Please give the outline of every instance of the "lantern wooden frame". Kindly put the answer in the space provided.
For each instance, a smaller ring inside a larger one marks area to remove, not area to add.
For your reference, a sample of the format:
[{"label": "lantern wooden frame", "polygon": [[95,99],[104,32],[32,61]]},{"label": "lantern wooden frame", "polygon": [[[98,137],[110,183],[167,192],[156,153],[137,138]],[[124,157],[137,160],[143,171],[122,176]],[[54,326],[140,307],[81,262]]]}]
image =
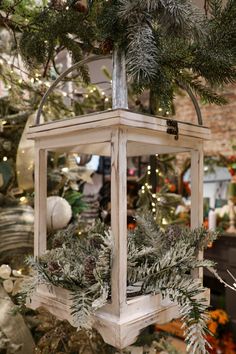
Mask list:
[{"label": "lantern wooden frame", "polygon": [[[181,122],[175,123],[175,132],[178,136],[166,133],[171,120],[163,118],[134,113],[124,109],[117,109],[104,112],[33,126],[28,130],[28,138],[35,140],[35,229],[34,252],[36,258],[46,251],[46,237],[47,159],[47,151],[56,150],[70,151],[107,156],[111,156],[111,226],[114,239],[114,251],[112,263],[112,302],[96,312],[94,325],[101,334],[106,342],[118,348],[123,348],[133,343],[142,328],[156,322],[165,323],[178,316],[177,304],[170,302],[164,305],[160,295],[150,295],[127,299],[126,295],[127,269],[127,194],[126,188],[127,178],[127,156],[149,155],[153,154],[187,152],[191,153],[191,185],[192,189],[191,204],[191,228],[202,226],[203,214],[203,141],[210,139],[210,132],[208,128]],[[69,320],[73,325],[73,320],[70,314],[70,307],[69,292],[65,289],[53,287],[49,289],[44,286],[39,286],[28,305],[32,308],[43,306],[59,318]],[[194,276],[202,279],[202,274],[199,270]],[[205,292],[207,302],[209,299],[209,293]]]}]

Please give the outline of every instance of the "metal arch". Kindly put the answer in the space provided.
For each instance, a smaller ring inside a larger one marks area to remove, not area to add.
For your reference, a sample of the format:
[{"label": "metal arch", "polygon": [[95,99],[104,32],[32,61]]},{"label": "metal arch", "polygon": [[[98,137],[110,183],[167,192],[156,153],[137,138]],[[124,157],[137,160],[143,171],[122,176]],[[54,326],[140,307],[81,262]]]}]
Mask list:
[{"label": "metal arch", "polygon": [[58,77],[52,84],[43,96],[38,109],[37,112],[35,119],[35,125],[39,125],[40,123],[40,119],[42,112],[43,107],[45,102],[49,95],[61,80],[66,77],[66,76],[77,68],[89,63],[93,61],[96,61],[104,59],[108,59],[112,57],[111,55],[96,55],[82,60],[76,63],[66,70],[60,75]]},{"label": "metal arch", "polygon": [[[39,125],[43,107],[46,100],[49,95],[61,80],[77,68],[93,61],[97,61],[99,60],[112,58],[112,55],[96,55],[82,60],[76,63],[66,70],[60,75],[58,77],[52,84],[43,96],[36,114],[35,121],[35,125]],[[180,83],[178,83],[179,86],[187,92],[194,106],[197,116],[199,125],[203,125],[203,121],[201,111],[198,102],[191,89],[188,87]]]},{"label": "metal arch", "polygon": [[187,86],[178,82],[179,87],[186,91],[190,98],[193,104],[197,115],[198,123],[201,127],[203,125],[203,121],[201,112],[200,107],[196,98],[191,89]]}]

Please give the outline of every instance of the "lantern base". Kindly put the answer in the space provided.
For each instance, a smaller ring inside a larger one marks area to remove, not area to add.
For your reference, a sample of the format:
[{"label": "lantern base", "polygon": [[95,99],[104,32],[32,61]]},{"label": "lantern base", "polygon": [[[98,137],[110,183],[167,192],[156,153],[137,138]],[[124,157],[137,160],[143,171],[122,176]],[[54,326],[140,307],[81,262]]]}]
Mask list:
[{"label": "lantern base", "polygon": [[[126,314],[121,314],[120,317],[111,315],[107,312],[102,314],[100,310],[96,313],[94,326],[101,335],[105,342],[113,346],[118,349],[123,349],[132,344],[136,341],[139,334],[140,334],[141,330],[152,324],[157,323],[163,324],[169,322],[173,319],[178,318],[179,316],[178,306],[174,303],[172,303],[167,306],[161,305],[161,297],[159,294],[152,296],[155,301],[159,302],[159,306],[151,311],[150,312],[149,306],[142,306],[142,314],[138,313],[137,314],[129,315],[130,311],[129,306],[129,302],[127,302],[127,309]],[[145,299],[146,305],[150,300],[145,298],[150,296],[143,296],[141,300]]]},{"label": "lantern base", "polygon": [[[106,343],[119,349],[123,349],[135,342],[141,330],[150,325],[155,323],[162,324],[170,322],[171,320],[179,317],[179,313],[177,304],[172,302],[167,298],[162,301],[161,294],[156,295],[146,295],[128,299],[126,304],[119,316],[113,314],[113,309],[112,304],[108,304],[97,311],[94,317],[94,327],[101,335]],[[53,286],[50,287],[50,291],[46,286],[40,285],[34,294],[27,302],[27,306],[33,309],[37,309],[39,307],[43,307],[58,318],[62,320],[68,320],[71,325],[76,327],[76,325],[71,314],[71,305],[72,305],[70,292],[65,289]],[[207,288],[203,295],[209,305],[210,293],[209,288],[208,290]]]}]

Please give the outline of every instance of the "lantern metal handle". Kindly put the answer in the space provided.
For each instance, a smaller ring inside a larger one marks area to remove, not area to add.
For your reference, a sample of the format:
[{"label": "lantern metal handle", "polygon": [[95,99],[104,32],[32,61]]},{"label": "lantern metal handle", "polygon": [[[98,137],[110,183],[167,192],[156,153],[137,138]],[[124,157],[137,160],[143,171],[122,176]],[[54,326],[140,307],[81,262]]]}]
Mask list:
[{"label": "lantern metal handle", "polygon": [[[35,125],[39,125],[43,107],[47,98],[60,81],[64,78],[70,73],[76,69],[82,66],[91,62],[100,60],[105,59],[109,59],[113,57],[113,72],[112,77],[113,81],[112,83],[113,109],[121,108],[128,109],[127,86],[126,80],[125,63],[125,56],[123,52],[116,48],[114,51],[113,55],[96,55],[82,60],[76,63],[62,73],[58,77],[52,84],[43,96],[38,109],[35,119]],[[194,106],[197,116],[199,125],[203,125],[203,121],[201,111],[198,102],[191,89],[182,84],[178,82],[178,85],[187,92]]]},{"label": "lantern metal handle", "polygon": [[186,91],[190,98],[194,106],[194,110],[195,109],[199,125],[203,125],[203,120],[200,107],[197,100],[195,96],[190,88],[191,87],[186,86],[183,84],[179,82],[178,83],[179,87],[184,90]]},{"label": "lantern metal handle", "polygon": [[39,106],[38,110],[36,114],[35,121],[35,125],[39,125],[40,123],[40,119],[42,112],[43,107],[47,98],[60,81],[64,79],[67,75],[76,69],[82,66],[91,62],[100,60],[104,59],[108,59],[112,57],[111,55],[96,55],[82,60],[76,63],[67,69],[61,74],[57,77],[57,78],[48,89],[43,96]]}]

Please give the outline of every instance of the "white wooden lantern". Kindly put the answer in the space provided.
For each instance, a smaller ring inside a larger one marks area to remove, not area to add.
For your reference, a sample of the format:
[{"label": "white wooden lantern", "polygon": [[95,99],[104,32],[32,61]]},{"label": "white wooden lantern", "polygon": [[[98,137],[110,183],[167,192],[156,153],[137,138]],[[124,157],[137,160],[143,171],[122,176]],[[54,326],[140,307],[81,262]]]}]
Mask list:
[{"label": "white wooden lantern", "polygon": [[[149,155],[167,153],[189,152],[191,156],[191,227],[196,228],[202,224],[203,214],[202,194],[203,164],[203,141],[210,138],[210,132],[208,128],[181,122],[174,123],[167,119],[134,113],[124,109],[116,109],[109,111],[81,116],[71,119],[58,121],[30,127],[27,137],[35,141],[35,238],[34,251],[36,258],[46,251],[46,222],[47,174],[47,151],[54,150],[73,151],[104,156],[111,156],[111,226],[114,239],[114,252],[112,264],[112,291],[111,302],[96,312],[95,326],[106,342],[118,348],[123,348],[133,343],[142,328],[154,323],[165,323],[178,316],[178,309],[176,304],[170,302],[164,305],[160,295],[149,295],[126,299],[127,271],[127,190],[126,186],[127,156]],[[50,292],[45,286],[39,286],[32,298],[29,306],[33,308],[44,306],[55,315],[62,319],[66,319],[73,323],[70,313],[70,299],[69,292],[64,289],[54,287]],[[203,275],[196,271],[196,278]]]}]

